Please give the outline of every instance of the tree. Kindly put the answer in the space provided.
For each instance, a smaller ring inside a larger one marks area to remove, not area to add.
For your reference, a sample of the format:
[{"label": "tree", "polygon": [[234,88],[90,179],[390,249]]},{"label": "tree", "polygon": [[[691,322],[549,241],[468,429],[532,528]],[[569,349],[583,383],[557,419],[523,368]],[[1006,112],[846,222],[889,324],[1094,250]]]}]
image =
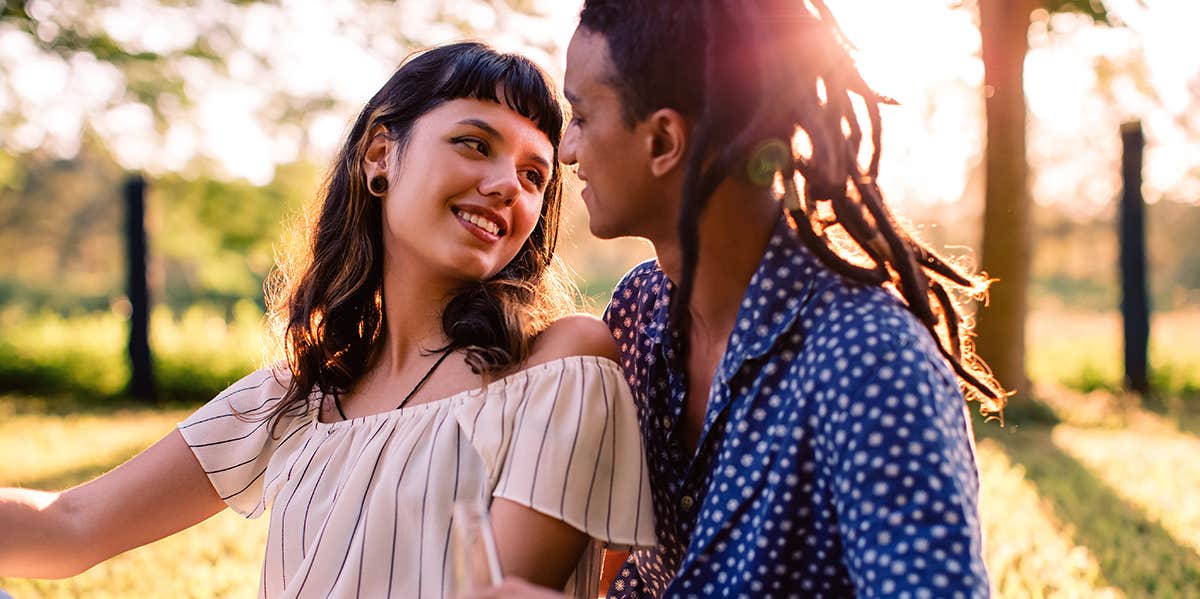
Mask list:
[{"label": "tree", "polygon": [[989,305],[977,318],[977,351],[988,363],[1001,383],[1021,396],[1029,396],[1030,384],[1025,367],[1025,322],[1028,310],[1028,294],[1033,246],[1033,207],[1028,183],[1029,171],[1026,156],[1026,106],[1023,86],[1024,60],[1029,49],[1028,34],[1031,15],[1036,8],[1052,12],[1076,11],[1086,13],[1098,22],[1109,24],[1108,14],[1098,0],[978,0],[986,99],[985,198],[981,255],[982,269],[997,282],[991,288]]}]

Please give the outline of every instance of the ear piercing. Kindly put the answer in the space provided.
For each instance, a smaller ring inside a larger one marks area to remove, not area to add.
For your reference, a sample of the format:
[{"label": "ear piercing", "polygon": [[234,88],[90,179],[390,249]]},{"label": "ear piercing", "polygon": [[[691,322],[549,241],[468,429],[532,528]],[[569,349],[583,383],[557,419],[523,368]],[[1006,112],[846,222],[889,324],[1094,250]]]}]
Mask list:
[{"label": "ear piercing", "polygon": [[383,175],[376,175],[369,180],[368,185],[369,191],[374,195],[379,196],[383,196],[386,192],[388,188],[388,179]]}]

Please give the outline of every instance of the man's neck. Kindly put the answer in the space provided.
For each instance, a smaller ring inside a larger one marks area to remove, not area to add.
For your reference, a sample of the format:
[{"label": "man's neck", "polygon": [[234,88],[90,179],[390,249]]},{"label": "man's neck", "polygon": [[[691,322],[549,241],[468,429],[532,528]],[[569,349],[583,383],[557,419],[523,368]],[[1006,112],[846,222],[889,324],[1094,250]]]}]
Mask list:
[{"label": "man's neck", "polygon": [[[698,257],[692,292],[688,307],[691,318],[691,344],[694,349],[723,345],[731,332],[745,292],[761,261],[771,234],[781,214],[780,206],[768,189],[730,180],[722,184],[713,195],[700,219]],[[677,286],[682,276],[681,250],[676,235],[653,241],[660,267]]]}]

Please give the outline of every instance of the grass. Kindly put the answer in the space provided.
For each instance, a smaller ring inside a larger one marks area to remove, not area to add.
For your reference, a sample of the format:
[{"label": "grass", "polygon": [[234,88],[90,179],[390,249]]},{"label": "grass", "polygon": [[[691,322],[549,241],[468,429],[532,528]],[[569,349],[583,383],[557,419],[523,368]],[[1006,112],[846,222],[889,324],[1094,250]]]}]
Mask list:
[{"label": "grass", "polygon": [[[266,520],[248,521],[231,512],[225,512],[193,528],[153,544],[123,554],[73,578],[59,581],[0,579],[0,586],[16,598],[133,597],[252,597],[257,588],[262,549],[266,540]],[[86,410],[75,414],[60,403],[25,397],[0,397],[0,454],[7,458],[0,462],[0,485],[60,490],[90,479],[131,457],[170,431],[189,410],[154,410],[136,407]]]},{"label": "grass", "polygon": [[[994,424],[977,424],[978,456],[982,478],[981,509],[986,542],[985,553],[996,597],[1200,597],[1200,502],[1193,492],[1200,487],[1200,440],[1191,415],[1148,410],[1125,398],[1060,390],[1059,401],[1051,403],[1062,422],[1055,426],[998,427]],[[265,544],[265,519],[249,522],[228,511],[188,531],[112,559],[75,578],[62,581],[0,580],[0,586],[17,597],[242,597],[256,594],[262,549]],[[187,409],[157,410],[135,407],[73,411],[57,403],[21,396],[0,397],[0,454],[17,458],[0,462],[0,486],[19,485],[40,488],[63,488],[84,481],[117,464],[158,439],[187,414]]]},{"label": "grass", "polygon": [[[1200,329],[1200,310],[1156,315],[1151,336],[1156,383],[1162,391],[1145,400],[1120,394],[1119,322],[1115,314],[1038,313],[1028,322],[1030,369],[1048,418],[1010,419],[1007,427],[977,422],[978,457],[982,478],[981,509],[986,541],[985,553],[996,597],[1200,597],[1200,462],[1194,459],[1200,450],[1200,343],[1187,337]],[[44,372],[60,395],[31,394],[0,396],[0,456],[0,486],[62,489],[89,479],[131,457],[169,431],[191,408],[150,409],[112,400],[121,395],[123,321],[116,315],[82,318],[38,317],[0,328],[0,351],[24,359],[24,374]],[[229,511],[173,537],[127,553],[65,581],[0,580],[0,586],[17,597],[241,597],[256,594],[266,520],[246,521]],[[229,323],[209,312],[197,310],[177,317],[161,312],[155,314],[155,345],[163,380],[188,379],[167,385],[186,397],[209,395],[257,364],[259,315],[246,310]],[[18,370],[0,359],[0,390]]]},{"label": "grass", "polygon": [[[1029,376],[1035,381],[1051,382],[1082,391],[1105,390],[1115,391],[1121,387],[1123,377],[1122,336],[1120,315],[1114,312],[1091,313],[1044,310],[1031,315],[1026,326]],[[1200,330],[1200,308],[1152,315],[1150,344],[1151,384],[1163,396],[1200,396],[1200,345],[1193,333]]]}]

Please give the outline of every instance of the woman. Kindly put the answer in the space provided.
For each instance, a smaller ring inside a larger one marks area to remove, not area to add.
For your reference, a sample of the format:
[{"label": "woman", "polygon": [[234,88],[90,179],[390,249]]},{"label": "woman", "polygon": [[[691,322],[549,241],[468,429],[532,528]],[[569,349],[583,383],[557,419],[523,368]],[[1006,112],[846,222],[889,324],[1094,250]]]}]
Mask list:
[{"label": "woman", "polygon": [[0,490],[0,576],[69,577],[111,556],[189,527],[228,506],[249,518],[271,509],[260,596],[366,596],[441,597],[452,589],[452,505],[462,499],[481,498],[489,503],[503,572],[584,596],[595,590],[600,546],[653,544],[653,523],[635,414],[606,327],[593,317],[569,315],[573,299],[554,255],[561,191],[557,150],[563,118],[549,79],[528,60],[471,42],[433,48],[404,63],[362,110],[331,170],[299,264],[283,264],[272,288],[272,310],[287,357],[286,364],[251,374],[212,400],[149,450],[96,480],[62,493]]}]

